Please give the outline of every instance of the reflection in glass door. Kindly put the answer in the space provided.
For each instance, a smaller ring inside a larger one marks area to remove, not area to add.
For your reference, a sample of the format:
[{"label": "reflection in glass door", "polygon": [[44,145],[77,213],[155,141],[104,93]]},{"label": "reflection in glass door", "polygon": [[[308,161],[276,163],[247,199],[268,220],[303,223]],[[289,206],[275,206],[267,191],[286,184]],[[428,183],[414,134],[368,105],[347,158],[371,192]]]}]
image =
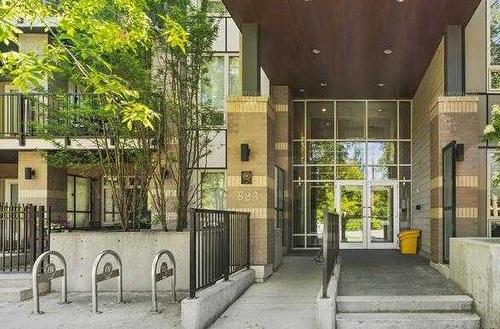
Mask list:
[{"label": "reflection in glass door", "polygon": [[337,202],[337,211],[340,216],[340,242],[341,248],[366,248],[365,237],[365,225],[364,188],[364,184],[355,182],[349,183],[346,182],[338,183],[336,190],[337,194],[336,198]]},{"label": "reflection in glass door", "polygon": [[370,238],[368,242],[368,248],[391,248],[396,247],[395,232],[399,232],[397,216],[397,209],[398,211],[396,194],[397,186],[395,183],[368,183],[367,188],[369,192],[369,205],[367,208],[367,218],[369,218],[369,234]]},{"label": "reflection in glass door", "polygon": [[378,183],[358,182],[338,182],[336,189],[336,207],[337,211],[340,215],[340,246],[345,249],[368,248],[378,249],[387,248],[395,248],[397,245],[394,233],[399,231],[397,213],[398,206],[397,191],[397,182]]}]

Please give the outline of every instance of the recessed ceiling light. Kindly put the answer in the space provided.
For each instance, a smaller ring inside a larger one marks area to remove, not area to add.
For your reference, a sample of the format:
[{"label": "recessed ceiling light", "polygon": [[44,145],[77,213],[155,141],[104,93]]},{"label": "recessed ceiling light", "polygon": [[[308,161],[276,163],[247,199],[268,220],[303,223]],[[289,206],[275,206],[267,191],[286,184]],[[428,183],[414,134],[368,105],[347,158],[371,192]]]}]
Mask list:
[{"label": "recessed ceiling light", "polygon": [[403,3],[406,1],[404,0],[396,0],[397,3]]},{"label": "recessed ceiling light", "polygon": [[385,49],[384,52],[384,54],[389,55],[393,54],[393,50],[391,49]]},{"label": "recessed ceiling light", "polygon": [[379,87],[384,87],[387,85],[385,83],[381,82],[380,82],[376,85]]},{"label": "recessed ceiling light", "polygon": [[379,108],[379,109],[376,111],[380,113],[384,111],[383,110]]},{"label": "recessed ceiling light", "polygon": [[328,110],[326,108],[321,108],[323,109],[320,111],[325,112]]},{"label": "recessed ceiling light", "polygon": [[317,55],[321,53],[320,49],[315,48],[315,49],[312,50],[313,54]]},{"label": "recessed ceiling light", "polygon": [[321,87],[327,87],[327,84],[325,83],[321,83]]},{"label": "recessed ceiling light", "polygon": [[299,89],[299,92],[303,93],[304,91],[305,93],[305,89]]}]

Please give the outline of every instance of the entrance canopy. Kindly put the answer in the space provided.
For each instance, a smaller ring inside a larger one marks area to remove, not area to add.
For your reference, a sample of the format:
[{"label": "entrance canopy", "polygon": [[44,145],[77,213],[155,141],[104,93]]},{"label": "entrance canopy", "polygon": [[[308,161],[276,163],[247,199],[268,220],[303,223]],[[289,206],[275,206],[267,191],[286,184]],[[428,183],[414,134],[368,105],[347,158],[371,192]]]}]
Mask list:
[{"label": "entrance canopy", "polygon": [[313,98],[401,98],[412,98],[444,33],[446,25],[465,25],[481,0],[223,0],[239,27],[244,23],[258,23],[261,30],[260,59],[263,67],[274,85],[290,85],[298,96]]}]

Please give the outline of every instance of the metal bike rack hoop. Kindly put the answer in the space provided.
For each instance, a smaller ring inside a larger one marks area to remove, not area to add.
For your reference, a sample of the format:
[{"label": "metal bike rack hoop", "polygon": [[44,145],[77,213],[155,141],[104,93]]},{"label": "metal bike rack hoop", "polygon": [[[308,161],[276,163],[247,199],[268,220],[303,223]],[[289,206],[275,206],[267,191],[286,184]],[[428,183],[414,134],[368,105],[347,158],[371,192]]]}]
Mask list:
[{"label": "metal bike rack hoop", "polygon": [[[171,284],[172,293],[174,302],[176,301],[176,266],[175,259],[173,255],[170,251],[166,250],[160,250],[156,255],[153,260],[151,268],[151,275],[152,295],[153,311],[158,313],[157,292],[157,282],[161,281],[167,278],[172,277]],[[159,273],[156,272],[160,259],[163,255],[167,255],[173,267],[169,269],[167,262],[161,263]]]},{"label": "metal bike rack hoop", "polygon": [[[98,254],[94,262],[92,270],[92,295],[93,313],[100,313],[98,310],[97,283],[116,277],[118,277],[118,287],[117,294],[118,302],[123,302],[122,283],[122,264],[121,260],[119,256],[115,251],[111,250],[106,250]],[[98,267],[102,259],[106,255],[112,255],[117,263],[118,265],[118,269],[114,269],[111,263],[107,262],[104,266],[102,273],[97,274]]]},{"label": "metal bike rack hoop", "polygon": [[[66,262],[63,256],[59,252],[50,250],[41,254],[36,260],[33,266],[32,277],[32,291],[34,307],[34,314],[44,314],[40,311],[39,300],[39,288],[38,286],[40,281],[47,282],[57,278],[62,277],[61,296],[61,303],[65,304],[68,303],[67,298],[67,271]],[[56,268],[55,264],[50,262],[44,267],[44,273],[39,273],[41,264],[42,264],[44,259],[51,255],[57,257],[62,264],[63,268],[58,270]]]}]

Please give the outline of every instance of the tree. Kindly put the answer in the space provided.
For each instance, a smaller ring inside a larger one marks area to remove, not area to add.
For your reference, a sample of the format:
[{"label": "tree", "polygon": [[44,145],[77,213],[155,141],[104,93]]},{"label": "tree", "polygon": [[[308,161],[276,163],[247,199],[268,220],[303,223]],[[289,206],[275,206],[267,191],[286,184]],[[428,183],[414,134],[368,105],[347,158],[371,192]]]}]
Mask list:
[{"label": "tree", "polygon": [[199,8],[193,6],[189,0],[172,0],[167,2],[168,19],[161,18],[157,21],[160,27],[157,33],[161,34],[162,26],[173,20],[179,24],[179,29],[186,31],[188,38],[184,48],[177,47],[166,39],[159,36],[154,38],[154,52],[153,89],[162,101],[159,107],[161,129],[157,130],[157,146],[156,163],[164,163],[166,170],[155,171],[159,176],[153,179],[155,193],[152,197],[154,204],[158,205],[156,212],[161,221],[165,222],[166,204],[163,200],[167,198],[163,182],[165,177],[165,172],[168,172],[168,178],[173,185],[176,194],[175,203],[177,218],[177,230],[186,229],[188,208],[196,199],[199,188],[195,178],[196,173],[205,167],[205,160],[210,153],[210,143],[214,137],[214,122],[217,114],[211,103],[201,97],[200,90],[211,57],[209,52],[217,32],[217,26],[213,18],[208,15],[207,2],[203,1]]},{"label": "tree", "polygon": [[[154,170],[149,162],[153,132],[160,115],[151,109],[151,63],[153,43],[159,41],[174,52],[185,53],[189,34],[169,15],[160,16],[154,9],[163,6],[163,1],[149,0],[63,0],[54,2],[38,0],[6,0],[0,6],[0,41],[7,45],[17,41],[18,35],[23,32],[17,28],[16,22],[20,19],[29,24],[41,24],[52,38],[52,43],[45,48],[41,54],[33,52],[24,53],[10,52],[2,53],[0,59],[2,63],[0,74],[11,78],[13,84],[21,91],[42,90],[45,82],[64,76],[85,93],[95,95],[93,100],[81,100],[67,106],[44,104],[51,116],[38,129],[50,139],[56,141],[55,137],[76,137],[78,132],[84,130],[92,139],[97,151],[78,151],[59,143],[54,159],[62,165],[93,166],[98,165],[111,186],[114,201],[120,214],[123,228],[127,230],[131,218],[135,217],[138,193],[133,193],[140,187],[139,194],[149,187],[149,178],[145,173]],[[164,23],[159,27],[156,23],[159,18]],[[57,21],[57,30],[53,25]]]}]

